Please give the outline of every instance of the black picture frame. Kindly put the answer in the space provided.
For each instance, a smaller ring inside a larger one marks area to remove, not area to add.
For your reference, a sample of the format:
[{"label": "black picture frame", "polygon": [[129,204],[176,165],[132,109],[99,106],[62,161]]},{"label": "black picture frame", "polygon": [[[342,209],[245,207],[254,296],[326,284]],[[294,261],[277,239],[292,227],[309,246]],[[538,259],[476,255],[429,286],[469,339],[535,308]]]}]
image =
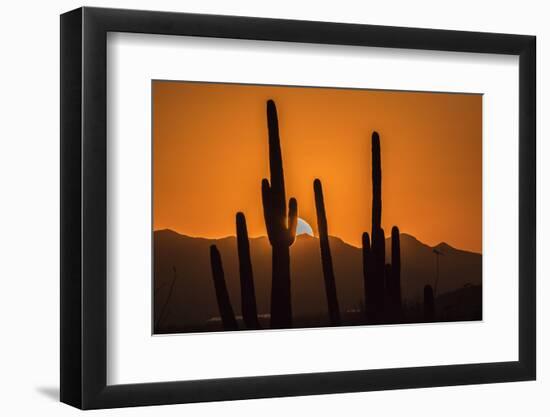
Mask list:
[{"label": "black picture frame", "polygon": [[[61,15],[61,195],[61,401],[79,408],[88,409],[336,393],[532,380],[536,378],[536,129],[536,38],[531,36],[273,19],[94,8],[85,7]],[[106,305],[107,183],[106,41],[108,32],[121,32],[327,44],[518,55],[519,62],[519,361],[505,362],[266,376],[120,385],[106,385],[107,347],[106,339],[107,319]]]}]

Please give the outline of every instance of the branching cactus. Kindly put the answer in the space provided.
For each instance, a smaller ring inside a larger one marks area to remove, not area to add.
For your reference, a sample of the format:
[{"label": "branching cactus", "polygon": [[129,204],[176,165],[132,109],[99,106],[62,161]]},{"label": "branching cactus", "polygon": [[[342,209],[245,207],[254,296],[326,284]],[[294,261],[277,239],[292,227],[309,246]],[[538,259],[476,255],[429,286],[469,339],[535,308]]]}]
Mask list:
[{"label": "branching cactus", "polygon": [[323,195],[322,185],[320,179],[315,179],[314,184],[314,191],[318,226],[322,265],[330,320],[331,325],[341,325],[340,313],[335,282],[335,278],[331,253],[329,242],[328,227]]},{"label": "branching cactus", "polygon": [[258,320],[254,281],[250,253],[249,241],[246,222],[246,219],[243,213],[239,212],[236,216],[237,243],[241,291],[241,308],[244,323],[248,329],[259,329],[260,327]]},{"label": "branching cactus", "polygon": [[382,178],[381,159],[380,140],[378,132],[373,132],[371,140],[372,168],[372,227],[371,231],[372,241],[373,260],[374,286],[376,294],[375,301],[376,321],[380,321],[384,313],[384,304],[385,258],[385,237],[384,232],[381,227],[382,207]]},{"label": "branching cactus", "polygon": [[262,198],[265,222],[269,240],[272,247],[272,282],[271,305],[271,328],[287,328],[292,326],[291,288],[290,267],[290,253],[289,249],[295,240],[298,214],[297,200],[292,197],[289,202],[287,215],[287,207],[282,159],[278,125],[277,110],[274,102],[270,99],[267,103],[267,115],[269,142],[270,181],[262,179]]},{"label": "branching cactus", "polygon": [[217,245],[210,245],[210,256],[212,273],[217,301],[224,330],[238,330],[238,325],[231,304],[226,285],[223,266],[220,253],[216,246]]},{"label": "branching cactus", "polygon": [[382,212],[382,175],[380,138],[378,132],[373,132],[371,140],[372,166],[372,225],[370,239],[368,233],[363,233],[363,272],[367,323],[372,324],[386,322],[395,322],[401,319],[401,296],[400,273],[401,268],[400,253],[399,231],[396,226],[392,228],[392,264],[386,267],[385,240],[385,234],[381,226]]}]

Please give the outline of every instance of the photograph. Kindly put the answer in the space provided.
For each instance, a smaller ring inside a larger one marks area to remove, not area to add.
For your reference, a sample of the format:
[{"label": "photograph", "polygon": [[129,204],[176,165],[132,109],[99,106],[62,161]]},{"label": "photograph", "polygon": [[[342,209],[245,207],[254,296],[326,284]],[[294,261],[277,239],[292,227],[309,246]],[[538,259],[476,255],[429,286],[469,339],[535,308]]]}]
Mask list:
[{"label": "photograph", "polygon": [[152,334],[166,334],[252,330],[319,328],[339,326],[397,325],[483,320],[482,231],[482,94],[197,82],[181,80],[152,80],[152,255]]},{"label": "photograph", "polygon": [[[211,402],[213,415],[232,407],[242,417],[245,406],[254,415],[265,413],[265,399],[271,399],[274,415],[328,410],[329,415],[345,410],[351,397],[372,412],[434,415],[454,404],[456,415],[501,413],[537,415],[546,386],[537,381],[537,340],[546,336],[537,331],[537,258],[539,187],[537,149],[540,37],[548,31],[543,18],[528,6],[508,11],[478,10],[476,21],[467,7],[431,16],[412,8],[401,21],[393,5],[374,12],[360,5],[334,4],[331,12],[293,2],[288,14],[229,5],[169,10],[64,6],[55,40],[59,53],[46,54],[58,60],[43,77],[30,77],[33,92],[54,87],[59,107],[49,98],[31,118],[27,101],[17,81],[11,107],[25,110],[11,132],[26,161],[7,168],[10,185],[21,168],[35,187],[47,171],[34,174],[33,166],[58,166],[58,193],[14,185],[18,198],[7,199],[25,218],[6,216],[23,240],[12,246],[26,249],[7,278],[25,272],[37,278],[37,289],[26,278],[6,280],[32,287],[30,305],[42,306],[36,296],[53,308],[20,309],[22,291],[7,291],[10,312],[22,312],[7,331],[19,346],[34,346],[47,332],[51,350],[35,356],[34,366],[15,366],[7,375],[39,385],[34,397],[51,397],[57,383],[59,401],[81,410],[130,407],[137,412],[182,414],[178,404],[201,413],[197,403]],[[59,239],[55,294],[45,291],[41,248],[53,249],[52,236]],[[17,71],[35,70],[45,48],[19,47]],[[44,113],[59,130],[59,144],[47,158],[43,133]],[[44,193],[53,196],[58,232],[42,233],[40,228],[56,224],[43,217]],[[47,239],[29,264],[28,236]],[[456,390],[468,390],[474,401],[455,402]],[[30,405],[32,397],[23,393],[11,403]],[[41,42],[48,31],[41,28],[41,36],[25,35],[31,43]],[[37,27],[52,25],[42,12]],[[522,396],[530,401],[502,401]],[[323,398],[335,406],[319,405]]]}]

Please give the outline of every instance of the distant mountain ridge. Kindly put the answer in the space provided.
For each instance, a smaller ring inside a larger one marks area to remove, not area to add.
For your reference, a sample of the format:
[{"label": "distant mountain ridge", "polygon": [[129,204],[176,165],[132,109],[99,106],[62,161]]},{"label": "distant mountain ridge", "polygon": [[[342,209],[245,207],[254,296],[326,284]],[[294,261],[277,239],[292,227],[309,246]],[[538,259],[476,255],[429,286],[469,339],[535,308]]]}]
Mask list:
[{"label": "distant mountain ridge", "polygon": [[[236,314],[240,316],[240,292],[236,238],[232,236],[219,239],[196,238],[179,234],[169,229],[154,231],[154,263],[155,321],[159,317],[161,308],[166,304],[166,311],[163,318],[163,326],[169,328],[195,327],[219,314],[210,270],[209,247],[214,243],[218,248],[222,257],[229,294]],[[474,286],[480,286],[482,282],[482,255],[454,248],[443,242],[432,248],[410,235],[403,233],[400,235],[402,268],[401,279],[402,295],[405,303],[412,304],[422,301],[424,284],[434,285],[436,278],[436,254],[432,251],[436,248],[443,253],[439,261],[438,295]],[[291,248],[292,294],[293,315],[298,316],[318,316],[326,313],[326,303],[318,238],[307,235],[299,235]],[[330,236],[330,242],[336,279],[337,294],[342,312],[361,309],[364,298],[361,249],[346,243],[339,238]],[[250,238],[250,247],[259,315],[269,313],[271,282],[271,248],[267,237]],[[172,294],[167,304],[168,295],[174,275],[173,267],[177,271]],[[391,261],[390,238],[386,242],[387,261]]]}]

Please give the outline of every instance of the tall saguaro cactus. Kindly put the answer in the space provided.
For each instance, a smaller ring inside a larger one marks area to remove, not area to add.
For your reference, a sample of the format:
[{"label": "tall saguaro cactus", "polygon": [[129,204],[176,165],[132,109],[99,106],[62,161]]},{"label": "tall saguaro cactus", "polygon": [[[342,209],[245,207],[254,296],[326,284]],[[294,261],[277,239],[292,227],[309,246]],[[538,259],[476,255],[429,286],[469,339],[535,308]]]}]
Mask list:
[{"label": "tall saguaro cactus", "polygon": [[370,269],[373,276],[370,278],[372,295],[371,302],[373,303],[371,315],[369,321],[373,323],[379,323],[383,321],[385,300],[385,237],[383,229],[381,228],[382,206],[382,178],[381,159],[380,140],[378,132],[373,132],[371,138],[372,182],[372,215],[371,238],[371,252],[370,261],[372,265]]},{"label": "tall saguaro cactus", "polygon": [[248,329],[259,329],[260,327],[258,320],[257,313],[255,290],[250,252],[249,241],[245,215],[241,212],[237,212],[236,217],[237,243],[241,291],[241,308],[244,323]]},{"label": "tall saguaro cactus", "polygon": [[384,232],[381,227],[382,207],[382,176],[381,161],[380,140],[378,132],[373,132],[371,140],[372,168],[372,224],[371,228],[372,244],[372,248],[374,255],[374,271],[377,278],[376,288],[383,293],[383,283],[381,287],[379,283],[384,281],[385,257],[385,237]]},{"label": "tall saguaro cactus", "polygon": [[336,289],[334,272],[332,259],[329,242],[328,228],[321,181],[318,179],[314,179],[314,190],[320,246],[322,264],[330,321],[332,325],[340,325],[341,322],[339,306]]},{"label": "tall saguaro cactus", "polygon": [[287,211],[283,168],[278,125],[277,110],[273,100],[267,100],[267,113],[269,148],[270,182],[266,179],[262,179],[262,198],[265,223],[270,243],[272,247],[272,281],[271,304],[271,328],[291,328],[292,322],[290,263],[290,253],[289,249],[296,237],[298,210],[296,199],[290,198],[287,216]]},{"label": "tall saguaro cactus", "polygon": [[238,330],[237,322],[231,304],[226,285],[222,261],[219,251],[215,245],[210,245],[210,256],[212,273],[216,295],[222,323],[224,330]]},{"label": "tall saguaro cactus", "polygon": [[368,233],[363,233],[363,270],[365,291],[366,317],[368,323],[394,322],[399,320],[401,308],[400,270],[401,270],[400,254],[399,231],[396,227],[392,228],[392,265],[386,265],[385,242],[385,234],[381,226],[382,212],[382,175],[380,138],[378,132],[373,132],[371,139],[372,167],[372,225],[370,239]]}]

